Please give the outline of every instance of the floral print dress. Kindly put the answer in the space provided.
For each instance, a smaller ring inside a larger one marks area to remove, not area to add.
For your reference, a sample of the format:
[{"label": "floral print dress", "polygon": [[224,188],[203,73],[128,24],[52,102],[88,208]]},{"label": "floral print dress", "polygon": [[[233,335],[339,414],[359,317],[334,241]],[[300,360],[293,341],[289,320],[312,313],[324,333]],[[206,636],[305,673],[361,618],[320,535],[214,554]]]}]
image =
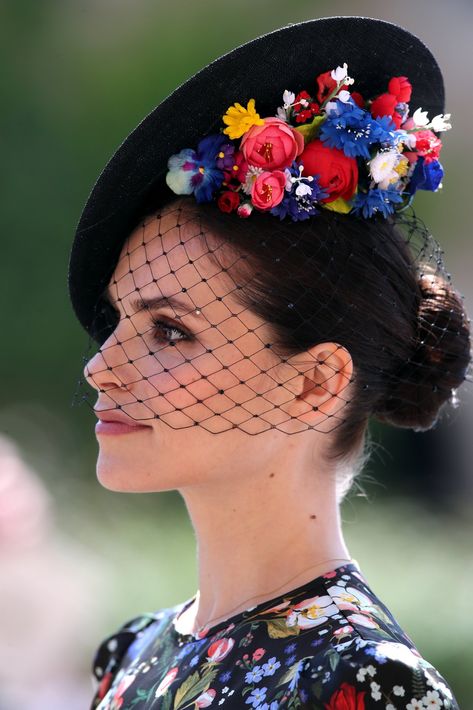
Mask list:
[{"label": "floral print dress", "polygon": [[93,674],[96,690],[90,709],[107,710],[177,710],[204,708],[276,710],[280,708],[338,710],[436,710],[441,708],[460,709],[445,678],[420,654],[409,637],[400,627],[391,613],[370,588],[356,560],[346,563],[289,592],[246,610],[196,635],[180,633],[175,624],[177,617],[194,601],[195,597],[173,607],[141,615],[124,624],[98,646],[93,663]]}]

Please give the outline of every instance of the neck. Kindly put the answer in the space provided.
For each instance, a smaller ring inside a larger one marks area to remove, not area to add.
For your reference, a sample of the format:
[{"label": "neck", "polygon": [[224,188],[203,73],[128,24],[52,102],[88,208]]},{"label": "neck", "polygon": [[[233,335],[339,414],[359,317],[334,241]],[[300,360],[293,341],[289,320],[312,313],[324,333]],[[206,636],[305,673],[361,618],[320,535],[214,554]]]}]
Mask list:
[{"label": "neck", "polygon": [[312,469],[279,467],[272,466],[263,470],[258,465],[258,470],[247,471],[245,475],[226,475],[214,478],[211,483],[181,490],[193,524],[197,540],[198,570],[198,591],[195,602],[188,608],[179,625],[181,631],[194,633],[201,627],[212,625],[257,604],[281,595],[342,564],[351,558],[342,534],[339,509],[332,477],[326,471],[318,473]]}]

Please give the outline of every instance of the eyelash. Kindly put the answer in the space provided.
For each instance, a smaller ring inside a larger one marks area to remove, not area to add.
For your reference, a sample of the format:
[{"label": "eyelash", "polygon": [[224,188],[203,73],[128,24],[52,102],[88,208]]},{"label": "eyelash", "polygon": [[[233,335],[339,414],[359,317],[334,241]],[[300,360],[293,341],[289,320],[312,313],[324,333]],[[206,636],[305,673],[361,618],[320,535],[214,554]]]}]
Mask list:
[{"label": "eyelash", "polygon": [[[157,319],[153,319],[153,325],[157,326],[163,330],[174,331],[179,333],[184,337],[177,340],[189,340],[193,339],[186,332],[177,326],[165,320]],[[170,338],[159,338],[155,332],[154,336],[156,341],[160,342],[164,341],[170,343],[174,342],[174,340]]]}]

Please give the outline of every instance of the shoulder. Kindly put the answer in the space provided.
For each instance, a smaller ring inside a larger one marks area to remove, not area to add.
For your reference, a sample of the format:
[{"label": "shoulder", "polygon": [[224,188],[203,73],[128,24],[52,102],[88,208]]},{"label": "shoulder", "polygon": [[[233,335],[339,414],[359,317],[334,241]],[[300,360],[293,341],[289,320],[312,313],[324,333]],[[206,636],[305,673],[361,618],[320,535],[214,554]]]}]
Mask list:
[{"label": "shoulder", "polygon": [[147,630],[155,623],[167,619],[172,609],[162,609],[157,612],[143,613],[132,618],[118,627],[115,631],[100,642],[94,654],[91,668],[95,694],[94,702],[92,707],[96,707],[109,689],[131,646],[146,634]]},{"label": "shoulder", "polygon": [[334,650],[323,657],[317,656],[306,660],[300,679],[300,696],[307,709],[320,706],[332,710],[343,707],[367,710],[421,710],[426,707],[459,710],[459,706],[447,682],[435,667],[409,647],[398,642],[358,638],[341,652]]}]

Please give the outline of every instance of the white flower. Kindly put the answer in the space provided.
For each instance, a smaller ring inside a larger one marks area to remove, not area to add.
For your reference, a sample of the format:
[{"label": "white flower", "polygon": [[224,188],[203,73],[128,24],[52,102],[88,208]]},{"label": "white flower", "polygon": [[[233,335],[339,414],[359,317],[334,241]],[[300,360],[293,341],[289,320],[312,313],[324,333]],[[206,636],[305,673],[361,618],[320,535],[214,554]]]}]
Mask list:
[{"label": "white flower", "polygon": [[421,127],[427,126],[429,124],[429,120],[427,116],[428,112],[423,110],[419,107],[413,114],[412,118],[416,126]]},{"label": "white flower", "polygon": [[376,673],[376,668],[371,664],[366,667],[366,669],[367,673],[371,676],[373,677]]},{"label": "white flower", "polygon": [[344,103],[347,103],[349,100],[351,96],[350,92],[349,92],[346,90],[342,90],[337,96],[338,99]]},{"label": "white flower", "polygon": [[431,710],[441,710],[442,706],[443,706],[443,702],[439,695],[437,691],[427,691],[426,695],[422,699],[423,702],[426,708],[428,708]]},{"label": "white flower", "polygon": [[395,706],[390,703],[389,702],[386,706],[386,710],[396,710]]},{"label": "white flower", "polygon": [[376,154],[374,158],[367,162],[370,167],[370,174],[374,181],[379,184],[381,189],[388,189],[390,183],[399,181],[399,176],[395,169],[399,161],[401,154],[396,150],[389,150],[387,151],[381,151]]},{"label": "white flower", "polygon": [[404,696],[405,694],[405,690],[403,686],[396,685],[394,686],[393,687],[393,693],[396,695],[400,696]]},{"label": "white flower", "polygon": [[415,698],[412,698],[410,702],[411,703],[407,703],[406,710],[425,710],[424,705],[422,701]]},{"label": "white flower", "polygon": [[283,121],[288,122],[287,111],[282,107],[278,107],[276,117],[280,118]]},{"label": "white flower", "polygon": [[285,108],[287,108],[295,102],[295,95],[294,93],[289,91],[290,90],[285,90],[283,94],[284,109]]},{"label": "white flower", "polygon": [[325,111],[326,111],[329,116],[333,113],[338,116],[340,112],[338,105],[336,101],[333,100],[326,103],[325,107]]},{"label": "white flower", "polygon": [[348,63],[344,62],[343,67],[338,66],[336,69],[331,71],[331,75],[332,79],[339,83],[347,76],[347,64]]},{"label": "white flower", "polygon": [[431,127],[434,132],[439,132],[451,129],[451,123],[449,123],[450,118],[452,114],[440,114],[434,117],[431,122]]},{"label": "white flower", "polygon": [[242,190],[247,194],[251,194],[252,187],[258,175],[265,171],[263,169],[256,166],[249,165],[248,170],[245,177],[245,181],[242,184]]},{"label": "white flower", "polygon": [[299,182],[298,186],[297,186],[295,191],[296,195],[301,196],[308,195],[306,194],[311,194],[312,191],[310,186],[307,184],[300,182]]},{"label": "white flower", "polygon": [[347,64],[348,63],[344,62],[343,67],[338,66],[336,69],[331,71],[331,75],[332,79],[339,83],[347,84],[349,85],[354,83],[354,79],[347,76]]},{"label": "white flower", "polygon": [[374,681],[370,683],[371,691],[371,695],[375,701],[381,699],[382,695],[379,691],[381,686],[375,682]]}]

